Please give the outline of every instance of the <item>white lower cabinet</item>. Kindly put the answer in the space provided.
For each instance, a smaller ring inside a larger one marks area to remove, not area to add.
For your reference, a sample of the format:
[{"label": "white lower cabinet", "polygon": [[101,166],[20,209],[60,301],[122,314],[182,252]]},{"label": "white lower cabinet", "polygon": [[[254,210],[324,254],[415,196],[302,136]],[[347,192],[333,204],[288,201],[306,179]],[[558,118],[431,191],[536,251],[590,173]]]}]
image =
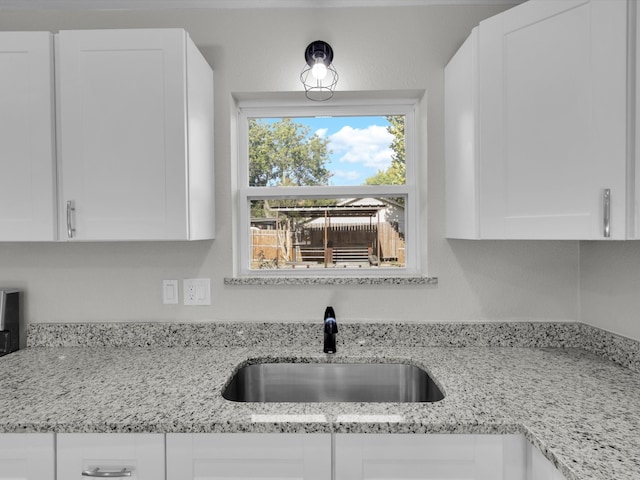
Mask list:
[{"label": "white lower cabinet", "polygon": [[54,434],[17,433],[0,435],[0,479],[13,480],[55,480],[55,439]]},{"label": "white lower cabinet", "polygon": [[534,447],[521,435],[382,434],[338,434],[335,438],[335,480],[353,480],[386,479],[393,480],[416,479],[431,480],[439,479],[492,480],[566,480],[564,476]]},{"label": "white lower cabinet", "polygon": [[525,453],[522,436],[510,435],[386,434],[375,435],[367,434],[337,434],[335,441],[335,480],[404,479],[439,479],[450,478],[472,480],[528,480],[525,474]]},{"label": "white lower cabinet", "polygon": [[443,479],[488,480],[565,480],[562,476],[542,454],[520,435],[400,434],[335,434],[332,441],[332,434],[273,434],[225,433],[219,434],[168,434],[166,442],[167,466],[167,480],[295,479],[314,480],[359,480],[380,479],[393,480],[416,479],[430,480]]},{"label": "white lower cabinet", "polygon": [[566,480],[565,476],[560,471],[556,469],[550,461],[546,459],[538,449],[527,443],[527,459],[526,463],[527,467],[527,475],[526,480]]},{"label": "white lower cabinet", "polygon": [[331,480],[331,434],[259,434],[245,433],[213,434],[190,434],[167,434],[166,444],[167,450],[167,480],[278,479]]},{"label": "white lower cabinet", "polygon": [[0,480],[78,480],[90,478],[129,478],[135,480],[255,480],[278,479],[319,480],[417,479],[514,480],[566,480],[564,476],[533,446],[521,435],[383,434],[334,434],[330,434],[232,433],[210,434],[201,433],[151,434],[0,434]]},{"label": "white lower cabinet", "polygon": [[57,479],[68,480],[94,478],[116,477],[121,476],[134,480],[161,480],[165,478],[165,434],[101,434],[57,434]]}]

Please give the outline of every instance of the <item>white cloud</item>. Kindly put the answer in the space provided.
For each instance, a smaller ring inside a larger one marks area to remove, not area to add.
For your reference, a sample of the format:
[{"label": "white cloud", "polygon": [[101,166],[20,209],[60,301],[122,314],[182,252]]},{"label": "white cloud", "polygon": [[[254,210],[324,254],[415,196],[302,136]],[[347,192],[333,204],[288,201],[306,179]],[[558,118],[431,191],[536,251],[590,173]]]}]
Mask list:
[{"label": "white cloud", "polygon": [[322,128],[320,129],[319,129],[314,133],[318,136],[322,138],[326,137],[327,131],[328,133],[328,128]]},{"label": "white cloud", "polygon": [[337,180],[339,179],[345,181],[353,182],[354,181],[362,181],[363,179],[362,173],[354,170],[349,171],[343,170],[333,170],[333,178]]},{"label": "white cloud", "polygon": [[352,164],[360,164],[375,171],[380,170],[384,170],[390,166],[391,162],[392,150],[388,147],[393,139],[393,135],[389,133],[385,127],[372,125],[364,129],[353,128],[349,126],[345,126],[337,132],[329,137],[330,141],[329,148],[336,154],[342,154],[339,158],[340,162]]}]

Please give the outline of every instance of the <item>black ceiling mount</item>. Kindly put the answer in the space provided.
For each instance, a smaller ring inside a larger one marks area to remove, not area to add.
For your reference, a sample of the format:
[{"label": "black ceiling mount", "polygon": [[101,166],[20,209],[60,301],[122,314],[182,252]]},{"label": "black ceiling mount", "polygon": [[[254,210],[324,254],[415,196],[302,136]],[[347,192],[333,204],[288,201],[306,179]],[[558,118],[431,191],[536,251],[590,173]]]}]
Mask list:
[{"label": "black ceiling mount", "polygon": [[316,63],[318,59],[322,59],[322,63],[323,63],[327,66],[331,64],[333,60],[333,50],[329,44],[320,40],[318,40],[313,42],[308,45],[305,51],[305,60],[308,65],[312,67]]}]

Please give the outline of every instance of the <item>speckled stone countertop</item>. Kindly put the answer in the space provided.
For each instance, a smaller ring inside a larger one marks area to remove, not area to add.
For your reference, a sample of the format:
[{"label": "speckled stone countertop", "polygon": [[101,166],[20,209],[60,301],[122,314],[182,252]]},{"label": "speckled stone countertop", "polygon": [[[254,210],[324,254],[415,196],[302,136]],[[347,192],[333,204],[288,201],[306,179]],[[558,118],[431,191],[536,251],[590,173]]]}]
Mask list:
[{"label": "speckled stone countertop", "polygon": [[[559,332],[565,348],[541,346],[543,335],[532,346],[443,346],[403,345],[385,346],[368,344],[366,339],[340,344],[338,355],[321,354],[321,339],[315,342],[294,342],[280,346],[259,344],[247,346],[182,346],[110,347],[33,346],[0,359],[0,432],[283,432],[456,433],[523,434],[571,480],[640,479],[640,374],[573,344],[580,344],[581,325],[557,325],[546,327],[517,327],[532,331]],[[220,396],[225,385],[240,365],[264,361],[329,362],[395,362],[415,364],[428,371],[446,394],[444,399],[435,403],[315,403],[253,404],[230,402]],[[42,330],[31,338],[31,345],[45,343]],[[549,337],[547,343],[559,342],[558,338]]]}]

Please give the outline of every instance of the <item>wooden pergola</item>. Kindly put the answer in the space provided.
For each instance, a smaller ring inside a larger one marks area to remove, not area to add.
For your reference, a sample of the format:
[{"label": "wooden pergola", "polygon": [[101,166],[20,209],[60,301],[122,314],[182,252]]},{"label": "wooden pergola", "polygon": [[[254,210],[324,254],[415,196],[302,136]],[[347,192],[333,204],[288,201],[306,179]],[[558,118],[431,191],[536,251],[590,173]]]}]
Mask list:
[{"label": "wooden pergola", "polygon": [[[276,220],[281,212],[287,214],[310,219],[324,218],[324,264],[326,268],[333,257],[333,247],[329,245],[328,233],[331,228],[331,218],[338,218],[352,217],[359,218],[370,218],[370,227],[373,227],[373,217],[376,217],[376,235],[380,230],[380,217],[379,212],[388,206],[381,204],[369,205],[353,204],[347,204],[343,205],[321,206],[272,207],[269,208],[276,213]],[[380,258],[380,241],[376,237],[377,258]]]}]

